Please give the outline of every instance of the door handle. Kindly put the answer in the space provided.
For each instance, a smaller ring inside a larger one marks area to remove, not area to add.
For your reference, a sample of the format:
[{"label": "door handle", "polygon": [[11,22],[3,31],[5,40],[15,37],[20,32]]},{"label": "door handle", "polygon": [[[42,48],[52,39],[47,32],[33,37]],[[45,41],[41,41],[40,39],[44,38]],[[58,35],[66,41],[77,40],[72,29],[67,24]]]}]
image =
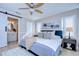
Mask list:
[{"label": "door handle", "polygon": [[5,26],[5,32],[7,32],[7,26]]}]

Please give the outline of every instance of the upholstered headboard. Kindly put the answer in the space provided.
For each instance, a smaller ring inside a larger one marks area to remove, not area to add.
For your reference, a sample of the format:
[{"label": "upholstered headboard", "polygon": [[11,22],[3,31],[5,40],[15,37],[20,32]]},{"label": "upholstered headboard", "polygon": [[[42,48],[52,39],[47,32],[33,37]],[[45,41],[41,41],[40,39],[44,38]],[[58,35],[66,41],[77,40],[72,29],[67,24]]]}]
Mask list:
[{"label": "upholstered headboard", "polygon": [[62,34],[63,36],[62,30],[56,30],[55,33],[55,35],[57,35],[61,37],[62,38],[63,37]]},{"label": "upholstered headboard", "polygon": [[38,32],[38,37],[46,39],[51,39],[52,37],[51,33],[52,34],[51,32],[40,32],[39,34]]},{"label": "upholstered headboard", "polygon": [[51,39],[52,35],[51,35],[54,31],[54,35],[60,36],[62,39],[62,30],[54,30],[56,31],[52,30],[43,30],[37,34],[39,36],[37,37],[43,38],[47,39],[45,38],[50,39]]}]

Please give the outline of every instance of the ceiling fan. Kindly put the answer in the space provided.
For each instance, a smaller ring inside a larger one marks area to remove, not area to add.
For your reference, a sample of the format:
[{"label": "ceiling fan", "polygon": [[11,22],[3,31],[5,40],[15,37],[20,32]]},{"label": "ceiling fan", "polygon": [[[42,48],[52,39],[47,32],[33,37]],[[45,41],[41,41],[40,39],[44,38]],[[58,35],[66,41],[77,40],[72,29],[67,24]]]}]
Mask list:
[{"label": "ceiling fan", "polygon": [[38,8],[42,6],[44,3],[27,3],[25,4],[29,7],[27,8],[18,8],[21,10],[29,9],[31,15],[32,15],[34,11],[40,14],[44,13],[40,10]]}]

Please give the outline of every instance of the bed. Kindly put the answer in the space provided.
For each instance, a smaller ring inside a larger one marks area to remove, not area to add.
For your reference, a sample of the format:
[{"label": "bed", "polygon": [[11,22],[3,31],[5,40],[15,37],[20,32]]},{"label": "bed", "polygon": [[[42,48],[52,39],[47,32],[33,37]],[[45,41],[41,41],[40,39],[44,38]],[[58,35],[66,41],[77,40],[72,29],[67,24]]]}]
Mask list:
[{"label": "bed", "polygon": [[[39,38],[38,36],[37,38],[33,38],[32,36],[31,38],[28,39],[28,38],[26,38],[26,36],[25,36],[25,39],[23,39],[22,41],[19,42],[24,42],[24,44],[22,44],[20,43],[21,46],[25,47],[27,50],[31,51],[33,53],[40,56],[58,56],[61,50],[61,43],[62,43],[62,38],[61,38],[61,35],[58,34],[61,34],[61,31],[57,31],[55,34],[57,35],[55,35],[53,34],[53,35],[51,35],[51,36],[53,36],[53,37],[51,37],[51,39],[50,39],[46,37],[46,38]],[[59,33],[60,32],[60,33]],[[46,36],[46,35],[45,35]],[[48,35],[47,35],[48,36]],[[49,36],[50,36],[50,35]]]},{"label": "bed", "polygon": [[53,39],[49,40],[51,39],[46,39],[38,38],[36,42],[34,42],[30,50],[31,51],[36,54],[40,56],[58,56],[61,50],[61,44],[62,40],[60,39]]}]

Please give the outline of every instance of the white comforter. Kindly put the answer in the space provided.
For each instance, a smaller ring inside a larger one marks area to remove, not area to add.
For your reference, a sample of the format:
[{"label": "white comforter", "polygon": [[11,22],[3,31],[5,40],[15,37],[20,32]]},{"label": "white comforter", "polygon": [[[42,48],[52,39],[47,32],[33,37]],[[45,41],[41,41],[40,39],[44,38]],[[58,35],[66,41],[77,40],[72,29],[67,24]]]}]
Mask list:
[{"label": "white comforter", "polygon": [[57,49],[61,44],[62,40],[60,39],[50,39],[52,40],[46,39],[38,38],[36,42],[37,42],[41,44],[45,45],[51,48],[55,51],[57,50]]}]

